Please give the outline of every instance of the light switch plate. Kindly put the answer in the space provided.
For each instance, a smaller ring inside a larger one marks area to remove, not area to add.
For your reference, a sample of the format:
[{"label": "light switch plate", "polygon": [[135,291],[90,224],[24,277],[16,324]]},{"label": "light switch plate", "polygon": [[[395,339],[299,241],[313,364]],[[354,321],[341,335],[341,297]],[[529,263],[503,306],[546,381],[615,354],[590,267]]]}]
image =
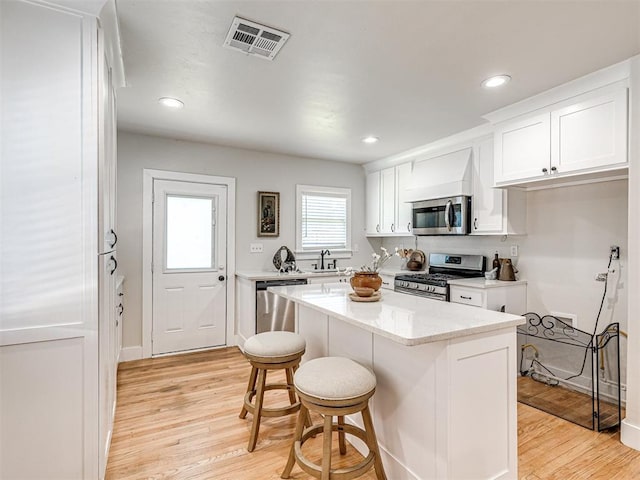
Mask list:
[{"label": "light switch plate", "polygon": [[250,246],[250,253],[262,253],[263,251],[263,244],[261,243],[251,243]]}]

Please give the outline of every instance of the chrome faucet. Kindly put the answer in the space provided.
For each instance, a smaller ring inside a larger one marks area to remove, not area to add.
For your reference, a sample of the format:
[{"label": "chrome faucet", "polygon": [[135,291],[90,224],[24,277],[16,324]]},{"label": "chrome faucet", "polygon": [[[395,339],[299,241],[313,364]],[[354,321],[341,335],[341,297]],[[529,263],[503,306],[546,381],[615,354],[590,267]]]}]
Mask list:
[{"label": "chrome faucet", "polygon": [[330,252],[327,248],[326,250],[322,250],[320,254],[321,256],[321,264],[320,269],[323,270],[325,269],[324,263],[324,259],[325,255],[330,255]]}]

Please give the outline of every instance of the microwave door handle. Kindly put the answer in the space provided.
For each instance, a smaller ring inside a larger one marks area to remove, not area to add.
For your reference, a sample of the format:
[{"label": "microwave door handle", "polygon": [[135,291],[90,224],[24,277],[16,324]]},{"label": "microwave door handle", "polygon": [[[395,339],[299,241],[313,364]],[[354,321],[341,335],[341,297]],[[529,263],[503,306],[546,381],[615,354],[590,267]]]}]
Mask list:
[{"label": "microwave door handle", "polygon": [[453,205],[451,200],[448,200],[446,204],[445,211],[445,224],[447,228],[448,232],[452,230],[452,223],[450,217],[452,205]]}]

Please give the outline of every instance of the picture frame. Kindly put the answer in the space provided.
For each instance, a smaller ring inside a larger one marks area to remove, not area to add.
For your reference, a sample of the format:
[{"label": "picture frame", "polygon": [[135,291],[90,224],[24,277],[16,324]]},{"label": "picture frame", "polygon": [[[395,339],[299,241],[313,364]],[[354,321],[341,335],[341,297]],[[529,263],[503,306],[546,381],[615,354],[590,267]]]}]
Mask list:
[{"label": "picture frame", "polygon": [[279,202],[280,196],[279,192],[268,192],[258,191],[258,237],[278,237],[280,226],[279,224],[280,208]]}]

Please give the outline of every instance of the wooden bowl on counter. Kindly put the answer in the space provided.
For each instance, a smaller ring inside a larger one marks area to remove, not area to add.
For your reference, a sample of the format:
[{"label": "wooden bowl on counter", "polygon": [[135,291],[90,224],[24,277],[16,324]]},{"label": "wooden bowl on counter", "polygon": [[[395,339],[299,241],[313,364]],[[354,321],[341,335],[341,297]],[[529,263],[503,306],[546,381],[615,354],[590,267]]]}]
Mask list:
[{"label": "wooden bowl on counter", "polygon": [[360,297],[368,297],[372,296],[375,292],[376,291],[372,288],[368,287],[352,287],[355,293]]}]

